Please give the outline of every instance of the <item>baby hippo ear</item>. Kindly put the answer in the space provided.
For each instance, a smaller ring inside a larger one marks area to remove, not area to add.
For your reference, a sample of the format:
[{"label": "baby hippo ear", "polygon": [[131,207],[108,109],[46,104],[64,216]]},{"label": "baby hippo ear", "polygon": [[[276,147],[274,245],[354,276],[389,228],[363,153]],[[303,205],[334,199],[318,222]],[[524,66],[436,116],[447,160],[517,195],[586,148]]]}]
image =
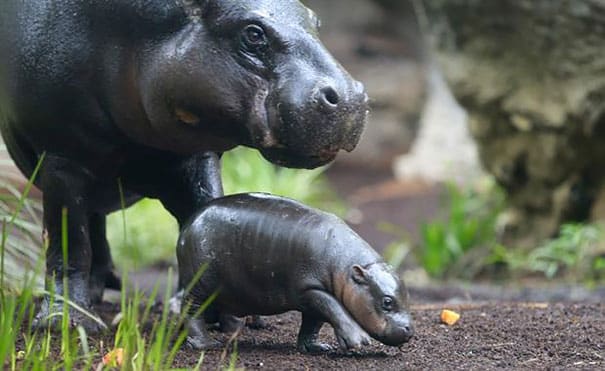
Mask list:
[{"label": "baby hippo ear", "polygon": [[368,283],[368,274],[367,270],[362,267],[361,266],[356,264],[352,266],[352,277],[353,281],[357,283],[357,284],[364,285]]}]

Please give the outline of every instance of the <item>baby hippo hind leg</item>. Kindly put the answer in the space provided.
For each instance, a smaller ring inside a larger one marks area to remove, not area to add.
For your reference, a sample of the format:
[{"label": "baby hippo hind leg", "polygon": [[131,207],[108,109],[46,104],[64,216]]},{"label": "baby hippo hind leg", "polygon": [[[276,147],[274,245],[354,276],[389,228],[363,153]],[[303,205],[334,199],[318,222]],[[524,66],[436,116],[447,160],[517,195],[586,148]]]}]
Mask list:
[{"label": "baby hippo hind leg", "polygon": [[256,330],[265,329],[269,327],[267,323],[262,317],[258,315],[254,315],[246,317],[244,321],[234,316],[224,314],[219,317],[219,322],[220,332],[233,333],[240,330],[245,326],[252,329]]},{"label": "baby hippo hind leg", "polygon": [[266,320],[265,320],[259,315],[254,315],[246,318],[246,326],[252,329],[257,330],[265,329],[269,328],[269,325]]},{"label": "baby hippo hind leg", "polygon": [[188,333],[185,344],[188,347],[199,350],[205,350],[219,347],[221,343],[212,338],[209,334],[207,328],[207,324],[204,317],[216,318],[216,312],[210,307],[205,309],[204,313],[201,313],[199,305],[195,304],[195,301],[191,301],[190,298],[185,297],[182,302],[185,306],[181,308],[182,311],[187,317],[185,324]]},{"label": "baby hippo hind leg", "polygon": [[221,343],[211,338],[207,331],[206,327],[206,323],[201,316],[194,318],[188,318],[186,326],[187,326],[188,334],[185,344],[190,347],[194,349],[201,350],[205,350],[214,348],[219,347]]},{"label": "baby hippo hind leg", "polygon": [[324,323],[324,321],[307,313],[302,313],[302,323],[299,332],[297,342],[297,346],[300,352],[317,353],[327,352],[333,350],[333,347],[328,344],[322,343],[318,341],[319,332]]},{"label": "baby hippo hind leg", "polygon": [[220,314],[219,319],[219,328],[221,332],[230,333],[234,333],[240,331],[244,326],[245,322],[237,317],[227,314]]}]

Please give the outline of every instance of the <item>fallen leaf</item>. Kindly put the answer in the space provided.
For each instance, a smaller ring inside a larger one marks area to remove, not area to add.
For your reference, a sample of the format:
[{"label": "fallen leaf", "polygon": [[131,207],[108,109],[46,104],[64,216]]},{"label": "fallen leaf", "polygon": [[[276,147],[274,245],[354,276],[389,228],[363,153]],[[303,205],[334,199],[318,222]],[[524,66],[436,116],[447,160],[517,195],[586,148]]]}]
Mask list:
[{"label": "fallen leaf", "polygon": [[105,366],[114,367],[118,367],[122,366],[123,360],[123,348],[116,348],[106,354],[103,358],[103,363]]}]

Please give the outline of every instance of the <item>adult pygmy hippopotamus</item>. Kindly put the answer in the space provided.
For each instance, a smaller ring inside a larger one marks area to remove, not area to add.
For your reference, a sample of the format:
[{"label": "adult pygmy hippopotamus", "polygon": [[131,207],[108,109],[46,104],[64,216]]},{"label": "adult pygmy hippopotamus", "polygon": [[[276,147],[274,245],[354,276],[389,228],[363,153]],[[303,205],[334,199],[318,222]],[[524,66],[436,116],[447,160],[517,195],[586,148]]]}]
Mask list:
[{"label": "adult pygmy hippopotamus", "polygon": [[[35,184],[43,190],[44,225],[48,235],[47,266],[47,287],[56,284],[56,292],[63,294],[62,278],[67,274],[70,299],[85,308],[100,300],[105,287],[119,287],[119,281],[111,272],[112,263],[105,234],[105,215],[120,207],[122,195],[127,205],[144,196],[158,198],[181,224],[208,201],[222,195],[219,165],[220,154],[240,144],[256,148],[271,162],[287,167],[313,168],[330,162],[341,149],[351,151],[357,144],[367,117],[368,99],[362,84],[354,80],[331,56],[318,39],[318,17],[296,0],[1,0],[0,5],[0,129],[11,156],[24,174],[31,177],[38,162],[43,158]],[[62,212],[67,209],[68,261],[64,264],[61,246]],[[46,297],[35,324],[43,324],[50,313],[60,311],[60,301],[54,309]],[[89,330],[98,330],[88,318],[72,311],[72,322],[81,323]]]},{"label": "adult pygmy hippopotamus", "polygon": [[[298,336],[298,346],[301,351],[315,352],[329,350],[329,346],[318,342],[318,332],[325,321],[332,325],[341,348],[350,349],[369,343],[369,335],[387,345],[398,346],[408,341],[413,335],[412,321],[408,311],[407,291],[402,281],[372,248],[336,216],[309,208],[295,201],[263,194],[239,194],[214,200],[202,209],[182,231],[177,248],[180,279],[190,283],[191,289],[185,293],[183,310],[190,314],[188,343],[197,348],[206,348],[214,345],[205,328],[206,322],[230,322],[230,316],[269,315],[294,310],[302,311],[302,323]],[[201,317],[194,314],[210,297],[211,301]],[[197,282],[193,282],[200,271],[204,272]]]}]

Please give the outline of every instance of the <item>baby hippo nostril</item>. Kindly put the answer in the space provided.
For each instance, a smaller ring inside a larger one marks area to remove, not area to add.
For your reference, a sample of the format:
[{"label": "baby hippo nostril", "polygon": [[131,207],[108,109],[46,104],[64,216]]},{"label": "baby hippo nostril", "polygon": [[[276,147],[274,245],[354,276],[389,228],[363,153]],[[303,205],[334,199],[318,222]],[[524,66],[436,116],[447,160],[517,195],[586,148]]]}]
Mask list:
[{"label": "baby hippo nostril", "polygon": [[329,86],[322,88],[320,91],[320,95],[321,103],[326,106],[331,108],[335,108],[339,105],[340,99],[339,95],[334,88],[333,88]]},{"label": "baby hippo nostril", "polygon": [[413,327],[410,325],[405,325],[403,328],[404,333],[405,333],[407,338],[409,339],[413,337],[414,333],[415,332]]}]

